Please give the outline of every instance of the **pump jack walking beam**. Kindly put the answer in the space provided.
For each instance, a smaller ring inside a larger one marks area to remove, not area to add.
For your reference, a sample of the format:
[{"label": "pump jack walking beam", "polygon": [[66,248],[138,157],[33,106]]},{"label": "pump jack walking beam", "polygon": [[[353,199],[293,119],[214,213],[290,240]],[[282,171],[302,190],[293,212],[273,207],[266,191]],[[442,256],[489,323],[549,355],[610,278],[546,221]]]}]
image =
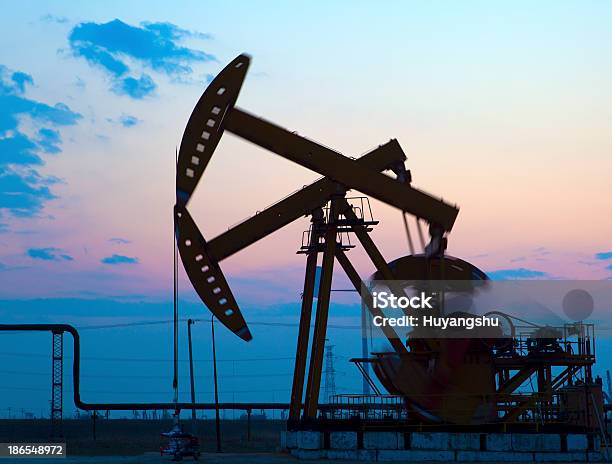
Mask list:
[{"label": "pump jack walking beam", "polygon": [[235,107],[226,117],[225,129],[259,146],[267,149],[283,157],[334,180],[350,189],[354,189],[418,217],[422,217],[441,226],[446,232],[451,230],[458,212],[456,208],[423,192],[380,173],[364,168],[353,160],[344,156],[339,153],[246,112]]}]

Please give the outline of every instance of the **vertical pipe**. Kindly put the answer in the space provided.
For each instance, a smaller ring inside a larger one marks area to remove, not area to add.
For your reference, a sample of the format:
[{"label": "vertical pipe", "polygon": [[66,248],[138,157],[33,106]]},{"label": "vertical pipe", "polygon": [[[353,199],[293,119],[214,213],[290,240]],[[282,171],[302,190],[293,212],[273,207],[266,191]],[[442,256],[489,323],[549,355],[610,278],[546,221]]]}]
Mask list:
[{"label": "vertical pipe", "polygon": [[247,409],[247,441],[250,442],[251,438],[251,409]]},{"label": "vertical pipe", "polygon": [[[362,300],[361,305],[361,326],[362,348],[362,358],[365,359],[368,357],[368,349],[367,326],[367,321],[366,308]],[[369,366],[366,362],[364,366],[363,366],[365,373],[362,380],[362,391],[363,395],[370,395],[370,386],[367,380],[369,373]]]},{"label": "vertical pipe", "polygon": [[[174,404],[178,403],[178,261],[176,241],[177,232],[176,228],[173,232],[173,291],[173,357],[174,361],[173,370],[173,378]],[[177,172],[178,160],[178,152],[175,148],[175,173]],[[175,420],[178,420],[179,414],[180,413],[177,407],[175,407]]]},{"label": "vertical pipe", "polygon": [[[187,323],[188,333],[188,344],[189,358],[190,376],[191,398],[191,402],[195,405],[196,401],[195,394],[194,371],[193,359],[192,346],[192,338],[191,327],[194,323],[193,319],[188,319]],[[196,426],[197,428],[196,417],[196,410],[195,407],[192,411],[192,434],[195,435],[197,434]]]},{"label": "vertical pipe", "polygon": [[217,372],[216,351],[215,335],[214,326],[214,315],[211,319],[212,342],[213,360],[213,368],[214,386],[215,408],[216,441],[216,453],[222,453],[221,446],[220,423],[220,414],[218,392]]}]

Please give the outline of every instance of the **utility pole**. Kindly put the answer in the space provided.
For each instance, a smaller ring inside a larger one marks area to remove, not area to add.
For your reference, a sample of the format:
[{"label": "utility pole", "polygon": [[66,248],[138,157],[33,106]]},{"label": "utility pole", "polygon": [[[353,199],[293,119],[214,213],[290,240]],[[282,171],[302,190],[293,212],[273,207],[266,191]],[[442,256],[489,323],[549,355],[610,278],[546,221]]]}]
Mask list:
[{"label": "utility pole", "polygon": [[93,441],[96,441],[97,439],[96,427],[97,415],[97,411],[94,410],[91,416],[92,420],[92,431]]},{"label": "utility pole", "polygon": [[[188,334],[188,347],[189,355],[190,377],[191,397],[192,405],[196,403],[195,393],[194,374],[193,356],[192,349],[192,339],[191,326],[196,322],[189,318],[187,322]],[[197,434],[196,427],[196,410],[194,407],[191,412],[192,414],[192,434],[195,435]]]},{"label": "utility pole", "polygon": [[[368,322],[369,320],[367,312],[367,308],[362,298],[361,305],[361,324],[362,358],[365,359],[368,357]],[[369,374],[369,363],[364,363],[365,375],[362,376],[362,392],[364,396],[370,395],[370,386],[367,377]]]},{"label": "utility pole", "polygon": [[212,342],[213,362],[214,392],[215,402],[215,409],[216,431],[216,453],[222,453],[221,446],[220,423],[220,414],[218,392],[217,372],[216,351],[215,335],[214,326],[214,315],[211,319]]}]

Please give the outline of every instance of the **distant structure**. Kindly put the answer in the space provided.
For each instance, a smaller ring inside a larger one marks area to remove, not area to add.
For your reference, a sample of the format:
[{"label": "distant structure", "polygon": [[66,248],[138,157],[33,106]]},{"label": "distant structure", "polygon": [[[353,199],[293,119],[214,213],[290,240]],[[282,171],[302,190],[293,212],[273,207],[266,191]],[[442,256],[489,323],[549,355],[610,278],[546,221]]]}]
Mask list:
[{"label": "distant structure", "polygon": [[63,331],[52,331],[52,384],[51,407],[51,437],[62,437],[63,400]]},{"label": "distant structure", "polygon": [[325,366],[325,380],[324,391],[325,397],[328,403],[331,403],[331,398],[336,395],[335,373],[333,349],[335,345],[328,344],[326,345]]}]

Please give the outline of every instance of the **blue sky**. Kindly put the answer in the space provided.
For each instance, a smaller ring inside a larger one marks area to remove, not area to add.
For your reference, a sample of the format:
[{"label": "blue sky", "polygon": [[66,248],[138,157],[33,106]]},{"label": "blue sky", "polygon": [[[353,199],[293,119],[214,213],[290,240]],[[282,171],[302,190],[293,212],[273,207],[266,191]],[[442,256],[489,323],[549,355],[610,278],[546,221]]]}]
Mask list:
[{"label": "blue sky", "polygon": [[[497,279],[612,279],[611,136],[612,98],[609,91],[612,5],[602,2],[526,1],[503,5],[484,1],[452,2],[182,2],[177,6],[162,2],[22,2],[0,17],[0,96],[0,319],[33,323],[41,319],[77,323],[166,319],[171,314],[173,169],[174,153],[191,110],[210,79],[238,53],[248,52],[254,61],[237,104],[354,157],[396,136],[406,152],[416,185],[461,206],[460,216],[449,240],[449,253],[471,261]],[[318,176],[226,135],[194,197],[192,213],[208,239]],[[303,256],[294,254],[308,222],[300,221],[222,263],[248,319],[270,320],[272,308],[296,306],[302,280]],[[169,326],[89,332],[86,351],[90,357],[142,357],[122,337],[137,336],[139,349],[170,335]],[[397,212],[373,200],[374,216],[381,221],[372,235],[389,261],[408,252],[402,223]],[[264,340],[247,347],[229,337],[222,339],[229,356],[239,357],[241,350],[260,358],[280,351],[292,357],[292,339],[266,346],[269,333],[259,331]],[[185,316],[205,317],[183,273],[179,285]],[[361,249],[350,254],[364,278],[373,270]],[[33,354],[47,353],[48,340],[34,335],[27,343]],[[23,388],[47,388],[46,378],[23,374]],[[349,336],[336,348],[344,357],[354,355],[355,341]],[[150,356],[167,357],[170,351],[160,341]],[[22,360],[9,357],[7,370],[18,371]],[[25,395],[15,394],[6,404],[24,405]],[[46,390],[36,394],[37,407],[46,407]],[[91,364],[110,374],[122,366]],[[347,287],[346,279],[338,272],[335,286]],[[152,375],[142,365],[133,374]],[[1,351],[17,337],[8,334]],[[238,378],[232,379],[229,388],[238,390]],[[205,330],[197,343],[209,343]],[[286,388],[286,380],[278,379],[278,389]],[[157,390],[169,386],[160,378]]]},{"label": "blue sky", "polygon": [[[0,180],[0,262],[10,271],[10,297],[33,295],[33,289],[20,293],[19,280],[35,272],[47,282],[35,297],[78,295],[62,285],[68,272],[77,289],[106,295],[118,293],[117,287],[92,286],[88,275],[108,276],[107,258],[117,255],[138,260],[139,266],[115,266],[115,272],[134,281],[120,292],[165,295],[169,290],[171,221],[166,212],[172,207],[172,158],[188,116],[207,82],[235,55],[247,51],[254,61],[238,104],[354,156],[395,136],[408,154],[416,185],[459,204],[461,211],[448,252],[471,260],[486,271],[560,278],[609,278],[609,265],[596,256],[610,251],[609,178],[611,169],[607,125],[611,104],[606,90],[612,68],[602,57],[607,55],[609,6],[601,3],[545,2],[498,6],[482,2],[424,4],[411,2],[388,2],[380,9],[367,2],[335,2],[316,7],[308,3],[277,4],[183,3],[181,8],[169,9],[164,3],[128,4],[90,2],[86,7],[68,2],[25,4],[4,17],[3,30],[19,45],[2,48],[2,125],[3,171]],[[313,174],[227,136],[198,191],[193,206],[195,217],[206,218],[205,236],[209,237],[317,177]],[[227,261],[229,274],[252,279],[264,266],[268,272],[284,268],[298,277],[302,262],[294,255],[296,239],[308,223],[298,223]],[[383,225],[373,232],[389,260],[407,252],[397,213],[374,201],[374,212]],[[57,248],[74,258],[70,268],[32,266],[29,248]],[[373,270],[363,254],[354,253],[357,267],[365,276]],[[237,175],[249,172],[229,189],[226,180]],[[129,244],[109,241],[113,236],[129,240]],[[578,226],[577,217],[592,218]]]}]

